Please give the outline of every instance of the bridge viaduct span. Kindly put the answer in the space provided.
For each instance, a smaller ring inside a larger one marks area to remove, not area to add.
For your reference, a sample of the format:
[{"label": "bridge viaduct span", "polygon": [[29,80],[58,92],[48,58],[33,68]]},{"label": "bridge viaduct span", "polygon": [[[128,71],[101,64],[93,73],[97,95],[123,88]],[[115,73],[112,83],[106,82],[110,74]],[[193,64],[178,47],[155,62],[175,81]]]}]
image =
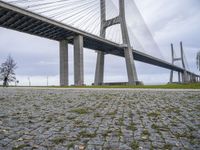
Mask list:
[{"label": "bridge viaduct span", "polygon": [[[53,40],[59,41],[60,45],[60,86],[68,86],[68,44],[74,44],[74,79],[75,85],[79,86],[84,84],[83,63],[83,47],[91,49],[98,51],[97,63],[95,79],[95,84],[99,85],[103,83],[103,78],[104,54],[110,54],[122,57],[125,57],[126,61],[128,80],[129,84],[137,84],[137,75],[134,63],[134,59],[135,60],[153,65],[175,71],[182,75],[182,82],[196,81],[200,81],[200,76],[193,73],[183,68],[176,66],[175,65],[133,49],[131,48],[128,35],[127,30],[125,19],[124,0],[119,0],[120,6],[120,15],[115,18],[109,20],[105,20],[105,16],[102,15],[102,11],[105,10],[105,0],[101,0],[101,18],[102,22],[101,27],[101,37],[83,31],[72,27],[67,25],[45,17],[10,4],[2,1],[0,1],[0,26],[6,28],[30,34],[46,38]],[[108,26],[114,25],[115,24],[121,24],[123,40],[123,44],[118,44],[105,39],[105,31]]]}]

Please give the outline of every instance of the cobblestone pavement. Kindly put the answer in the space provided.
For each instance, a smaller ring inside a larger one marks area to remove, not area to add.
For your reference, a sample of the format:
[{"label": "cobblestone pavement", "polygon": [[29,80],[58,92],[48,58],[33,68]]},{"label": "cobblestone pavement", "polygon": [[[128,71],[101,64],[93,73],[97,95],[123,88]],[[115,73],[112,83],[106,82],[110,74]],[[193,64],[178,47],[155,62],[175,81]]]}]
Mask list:
[{"label": "cobblestone pavement", "polygon": [[200,91],[191,91],[139,90],[134,90],[88,89],[26,89],[14,88],[4,89],[0,88],[0,150],[41,149],[41,150],[52,149],[63,150],[67,149],[72,150],[120,150],[143,149],[164,149],[168,150],[173,149],[200,149]]}]

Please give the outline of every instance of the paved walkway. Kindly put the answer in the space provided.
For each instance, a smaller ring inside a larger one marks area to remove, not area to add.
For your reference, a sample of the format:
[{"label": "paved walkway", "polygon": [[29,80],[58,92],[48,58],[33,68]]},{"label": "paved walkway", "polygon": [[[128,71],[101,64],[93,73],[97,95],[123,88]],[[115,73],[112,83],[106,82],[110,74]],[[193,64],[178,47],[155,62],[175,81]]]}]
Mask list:
[{"label": "paved walkway", "polygon": [[194,149],[200,149],[200,91],[184,90],[162,90],[116,89],[43,89],[7,88],[6,89],[0,88],[0,150],[41,149],[41,150],[52,149],[63,150],[67,149],[72,150],[102,150],[120,150],[143,149]]}]

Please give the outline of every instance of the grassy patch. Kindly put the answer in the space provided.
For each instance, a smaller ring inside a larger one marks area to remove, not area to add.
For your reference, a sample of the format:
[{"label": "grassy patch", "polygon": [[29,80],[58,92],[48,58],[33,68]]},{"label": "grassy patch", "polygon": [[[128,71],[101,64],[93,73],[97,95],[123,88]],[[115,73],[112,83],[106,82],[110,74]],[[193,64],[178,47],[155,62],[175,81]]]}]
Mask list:
[{"label": "grassy patch", "polygon": [[200,105],[196,105],[195,108],[196,110],[200,111]]},{"label": "grassy patch", "polygon": [[170,144],[166,144],[163,146],[163,150],[172,150],[173,146]]},{"label": "grassy patch", "polygon": [[109,136],[107,135],[113,132],[111,130],[107,130],[101,135],[105,138],[107,136]]},{"label": "grassy patch", "polygon": [[195,136],[191,135],[193,134],[189,132],[185,132],[183,133],[176,133],[173,135],[177,138],[182,138],[180,137],[186,138],[191,140],[195,139]]},{"label": "grassy patch", "polygon": [[64,142],[66,139],[66,137],[56,137],[50,141],[54,142],[53,143],[57,145],[61,143],[65,143]]},{"label": "grassy patch", "polygon": [[123,121],[125,120],[123,118],[119,118],[119,125],[122,126],[124,125]]},{"label": "grassy patch", "polygon": [[74,116],[70,115],[72,116],[67,116],[67,119],[69,120],[73,120],[77,117],[75,116]]},{"label": "grassy patch", "polygon": [[114,131],[118,137],[123,136],[123,134],[121,130],[122,129],[117,129]]},{"label": "grassy patch", "polygon": [[200,89],[200,83],[190,83],[188,84],[173,84],[157,85],[136,85],[138,86],[130,85],[122,85],[106,86],[68,86],[64,87],[54,86],[50,87],[49,85],[49,87],[45,87],[45,86],[39,88],[142,88],[146,89],[144,88],[160,89]]},{"label": "grassy patch", "polygon": [[20,150],[28,146],[31,146],[27,144],[21,144],[23,145],[19,145],[17,146],[12,148],[12,150]]},{"label": "grassy patch", "polygon": [[67,145],[67,149],[69,150],[70,148],[74,148],[74,143],[70,143]]},{"label": "grassy patch", "polygon": [[156,118],[160,116],[160,112],[156,111],[157,112],[150,112],[146,115],[149,117],[155,117]]},{"label": "grassy patch", "polygon": [[92,138],[96,137],[96,133],[90,133],[85,131],[81,131],[79,134],[80,137],[85,138]]},{"label": "grassy patch", "polygon": [[153,124],[152,123],[151,128],[159,131],[168,131],[170,129],[166,126],[159,126],[155,124]]},{"label": "grassy patch", "polygon": [[89,112],[88,108],[75,108],[77,109],[73,109],[69,112],[71,112],[79,114],[85,114],[89,113]]},{"label": "grassy patch", "polygon": [[94,118],[99,117],[101,117],[101,114],[97,112],[97,113],[94,114]]},{"label": "grassy patch", "polygon": [[167,108],[165,111],[168,113],[174,112],[175,113],[180,114],[181,110],[177,107],[170,107],[172,108]]},{"label": "grassy patch", "polygon": [[132,130],[133,132],[137,130],[136,125],[133,123],[131,123],[127,128],[128,130]]},{"label": "grassy patch", "polygon": [[138,150],[139,148],[139,143],[138,142],[134,140],[134,141],[131,142],[130,147],[134,150]]},{"label": "grassy patch", "polygon": [[116,109],[115,111],[109,112],[106,114],[112,116],[116,115],[117,111]]}]

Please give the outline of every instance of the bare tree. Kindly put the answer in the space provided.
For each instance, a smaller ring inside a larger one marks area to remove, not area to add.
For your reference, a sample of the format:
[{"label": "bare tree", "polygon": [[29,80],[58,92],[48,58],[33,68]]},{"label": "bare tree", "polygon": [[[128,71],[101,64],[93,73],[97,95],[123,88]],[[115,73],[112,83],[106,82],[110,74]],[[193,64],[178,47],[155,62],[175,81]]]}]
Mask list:
[{"label": "bare tree", "polygon": [[197,54],[196,58],[196,62],[198,70],[200,71],[200,50]]},{"label": "bare tree", "polygon": [[14,72],[17,67],[17,65],[14,60],[11,56],[8,56],[7,60],[3,63],[1,64],[0,69],[0,80],[3,81],[3,86],[8,86],[10,82],[12,82],[16,80],[15,73],[16,72]]}]

